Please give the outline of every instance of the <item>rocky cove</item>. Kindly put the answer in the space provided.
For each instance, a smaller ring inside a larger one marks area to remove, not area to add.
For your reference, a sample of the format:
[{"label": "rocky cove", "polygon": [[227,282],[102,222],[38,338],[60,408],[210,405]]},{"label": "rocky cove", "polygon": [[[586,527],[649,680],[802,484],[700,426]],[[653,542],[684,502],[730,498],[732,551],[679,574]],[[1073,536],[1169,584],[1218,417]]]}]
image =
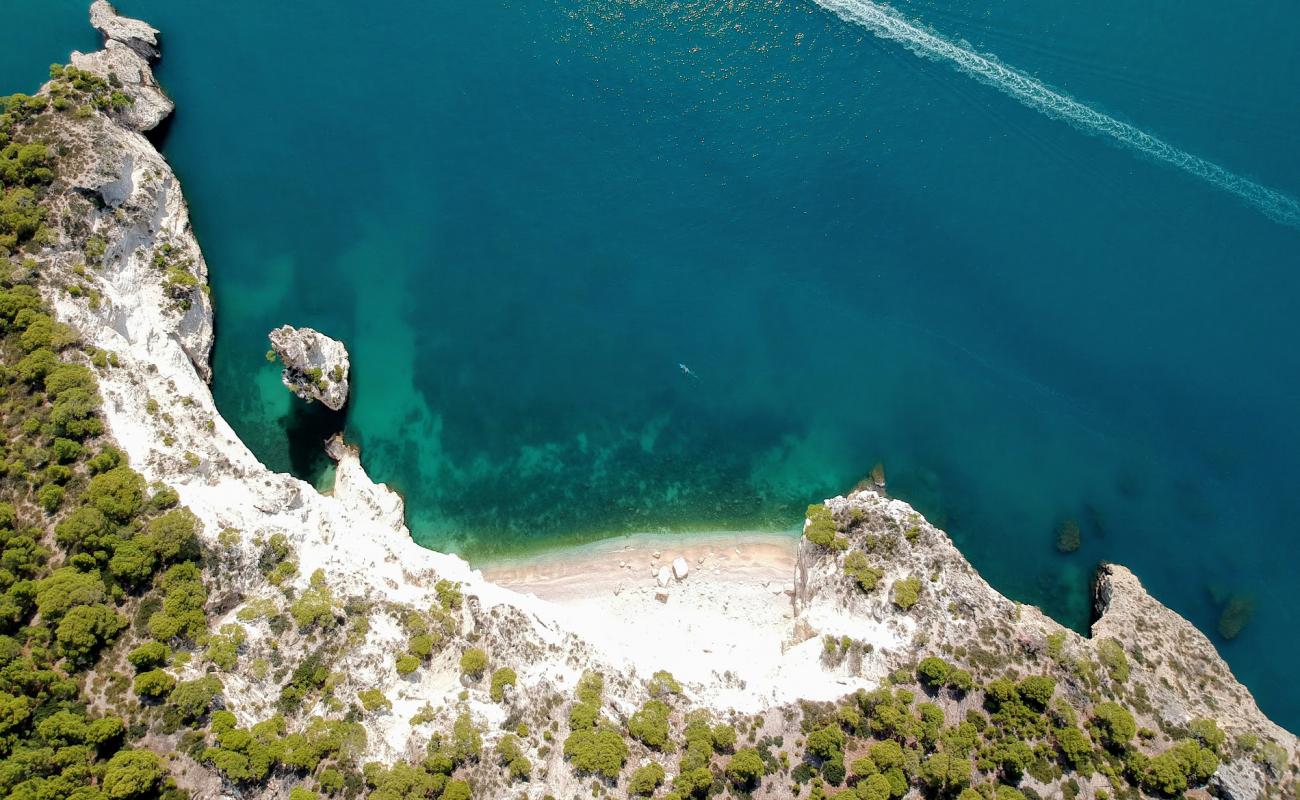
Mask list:
[{"label": "rocky cove", "polygon": [[[178,729],[161,724],[172,698],[96,689],[124,673],[138,633],[111,642],[84,681],[93,708],[117,710],[143,731],[129,746],[166,755],[170,780],[195,797],[375,796],[380,797],[829,797],[1053,797],[1217,796],[1244,799],[1295,796],[1296,738],[1267,719],[1203,634],[1148,594],[1134,575],[1116,564],[1099,569],[1092,636],[1084,637],[999,594],[980,577],[946,536],[906,505],[871,488],[811,506],[803,536],[759,558],[753,539],[724,540],[681,559],[644,558],[612,580],[577,576],[574,591],[523,593],[489,580],[455,555],[432,552],[410,541],[400,496],[368,479],[355,449],[336,439],[329,448],[338,465],[331,493],[263,467],[220,416],[209,391],[212,310],[206,290],[208,272],[176,176],[146,136],[173,108],[151,75],[157,32],[99,0],[91,6],[91,23],[106,36],[104,50],[72,56],[73,85],[94,76],[125,98],[82,114],[57,107],[66,78],[55,78],[41,92],[51,105],[15,126],[16,137],[43,141],[55,152],[53,177],[40,195],[49,233],[22,251],[55,318],[77,331],[97,380],[105,432],[149,485],[169,486],[200,523],[207,634],[191,642],[165,641],[177,654],[158,668],[183,685],[214,678],[218,686],[194,720]],[[283,742],[336,722],[351,727],[315,761],[292,758]],[[616,549],[600,559],[630,561]]]}]

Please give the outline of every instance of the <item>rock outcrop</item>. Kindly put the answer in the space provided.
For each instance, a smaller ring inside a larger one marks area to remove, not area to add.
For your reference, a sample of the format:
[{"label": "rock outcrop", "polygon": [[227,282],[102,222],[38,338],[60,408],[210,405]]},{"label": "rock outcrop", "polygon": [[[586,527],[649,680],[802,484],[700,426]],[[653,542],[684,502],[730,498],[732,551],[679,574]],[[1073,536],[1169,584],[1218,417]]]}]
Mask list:
[{"label": "rock outcrop", "polygon": [[311,328],[297,328],[285,325],[270,332],[269,339],[273,349],[283,364],[282,381],[296,396],[308,401],[319,401],[334,411],[342,409],[348,399],[350,362],[346,348],[342,343]]},{"label": "rock outcrop", "polygon": [[[1132,572],[1113,563],[1100,566],[1094,587],[1096,620],[1087,638],[1059,624],[1034,607],[1016,603],[989,586],[944,533],[928,523],[908,505],[869,489],[825,501],[843,535],[836,547],[819,546],[805,538],[800,542],[795,598],[798,623],[808,635],[846,636],[872,644],[859,670],[882,677],[898,669],[911,669],[920,656],[937,652],[963,654],[965,663],[979,666],[987,674],[1051,673],[1072,697],[1097,697],[1099,691],[1133,706],[1141,726],[1171,735],[1198,719],[1214,719],[1230,738],[1249,737],[1273,744],[1223,763],[1211,782],[1222,797],[1255,800],[1265,787],[1279,786],[1297,757],[1297,738],[1267,718],[1206,637],[1195,626],[1151,596]],[[865,591],[859,565],[849,566],[854,552],[868,560]],[[899,585],[911,581],[916,588],[913,599],[903,599]],[[1039,793],[1047,798],[1051,787],[1042,786]],[[1098,775],[1096,789],[1107,788]]]},{"label": "rock outcrop", "polygon": [[108,78],[112,75],[132,100],[131,106],[120,112],[123,124],[137,131],[152,130],[174,111],[174,104],[162,90],[152,74],[150,62],[158,57],[158,31],[142,21],[122,17],[107,0],[96,0],[91,7],[91,23],[105,38],[105,49],[89,54],[73,53],[71,61],[74,66]]},{"label": "rock outcrop", "polygon": [[[148,61],[135,48],[149,43],[148,25],[119,17],[108,3],[100,0],[91,8],[98,27],[106,33],[105,49],[90,54],[72,53],[72,65],[110,83],[116,80],[129,104],[86,115],[61,112],[45,134],[49,144],[61,152],[58,174],[46,200],[52,228],[60,233],[41,258],[48,277],[69,287],[88,302],[60,304],[75,326],[83,330],[102,329],[114,333],[114,349],[139,346],[141,356],[156,364],[181,356],[207,381],[211,374],[209,359],[213,340],[212,306],[207,290],[207,265],[192,232],[188,210],[178,182],[169,165],[141,133],[154,127],[174,109],[155,81]],[[41,91],[50,93],[57,79]]]},{"label": "rock outcrop", "polygon": [[158,30],[142,21],[120,16],[112,5],[106,0],[95,0],[90,7],[90,18],[92,26],[104,36],[107,42],[120,43],[128,47],[143,59],[152,60],[158,58]]}]

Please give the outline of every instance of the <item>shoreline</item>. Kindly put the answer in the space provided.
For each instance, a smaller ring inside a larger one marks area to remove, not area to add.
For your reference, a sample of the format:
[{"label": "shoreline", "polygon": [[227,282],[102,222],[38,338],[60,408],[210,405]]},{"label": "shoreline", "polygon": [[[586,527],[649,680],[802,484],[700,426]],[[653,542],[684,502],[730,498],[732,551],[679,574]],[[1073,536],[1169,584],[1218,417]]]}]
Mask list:
[{"label": "shoreline", "polygon": [[[815,674],[822,644],[797,640],[794,601],[799,532],[712,531],[694,534],[646,533],[619,536],[569,548],[553,548],[533,556],[515,556],[476,566],[485,581],[535,598],[565,620],[565,626],[634,670],[665,669],[681,681],[713,685],[710,701],[723,707],[756,709],[766,702],[792,701],[796,694],[807,699],[826,700],[868,684],[844,675],[812,687],[795,679],[798,674]],[[674,574],[674,562],[680,558],[686,562],[685,575]],[[744,665],[745,681],[730,680],[738,665]]]},{"label": "shoreline", "polygon": [[[799,538],[798,532],[777,533],[753,531],[712,531],[695,533],[665,533],[647,532],[621,535],[577,545],[553,547],[531,553],[509,555],[472,564],[488,581],[559,604],[599,595],[643,588],[670,592],[683,585],[700,582],[762,585],[775,595],[783,593],[786,583],[792,583]],[[659,581],[660,568],[671,568],[678,557],[685,561],[689,572],[682,580],[670,574],[667,583]]]},{"label": "shoreline", "polygon": [[788,531],[775,531],[740,529],[685,531],[642,531],[612,534],[604,537],[580,541],[559,540],[509,552],[485,555],[481,557],[463,556],[474,569],[494,573],[521,567],[566,559],[571,557],[594,558],[630,550],[658,549],[665,553],[704,547],[721,548],[762,544],[777,546],[785,544],[796,545],[801,535],[800,529],[793,528]]}]

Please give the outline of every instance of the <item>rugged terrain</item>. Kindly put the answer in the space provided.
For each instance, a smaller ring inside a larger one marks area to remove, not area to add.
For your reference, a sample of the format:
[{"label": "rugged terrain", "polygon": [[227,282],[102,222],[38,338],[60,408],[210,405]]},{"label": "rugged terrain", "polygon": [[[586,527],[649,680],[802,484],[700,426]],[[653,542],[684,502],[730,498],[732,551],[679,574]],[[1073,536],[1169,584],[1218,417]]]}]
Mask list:
[{"label": "rugged terrain", "polygon": [[[790,596],[780,590],[765,599],[788,613],[788,629],[763,660],[702,653],[710,644],[686,637],[661,645],[710,660],[682,682],[663,672],[653,653],[608,647],[600,631],[576,626],[564,607],[491,584],[456,556],[427,551],[409,538],[400,497],[367,478],[356,450],[335,439],[329,450],[339,465],[330,494],[262,466],[216,411],[209,388],[212,317],[205,264],[176,177],[146,135],[172,108],[150,72],[157,32],[97,1],[91,19],[107,39],[103,51],[72,55],[73,68],[99,78],[107,99],[86,113],[53,102],[85,77],[54,75],[41,93],[51,104],[15,125],[15,141],[44,141],[57,156],[53,177],[40,191],[47,232],[20,246],[53,313],[77,332],[98,380],[105,431],[149,484],[170,486],[199,521],[208,633],[192,643],[163,642],[177,652],[160,669],[183,683],[215,678],[206,706],[184,727],[164,724],[175,697],[99,692],[138,641],[124,634],[85,681],[90,704],[127,715],[140,745],[169,755],[174,782],[197,797],[305,797],[309,794],[463,798],[625,796],[644,785],[658,796],[890,796],[1087,797],[1214,793],[1241,800],[1294,796],[1298,743],[1263,715],[1202,633],[1147,594],[1127,569],[1105,565],[1097,577],[1097,621],[1087,638],[994,591],[941,533],[904,504],[867,489],[811,507]],[[316,759],[295,759],[290,740],[318,735],[331,741]]]},{"label": "rugged terrain", "polygon": [[271,331],[268,337],[272,348],[267,358],[277,357],[283,365],[282,383],[296,395],[309,402],[318,400],[334,411],[341,410],[347,400],[349,389],[348,376],[350,369],[349,357],[344,344],[310,328],[297,328],[285,325]]}]

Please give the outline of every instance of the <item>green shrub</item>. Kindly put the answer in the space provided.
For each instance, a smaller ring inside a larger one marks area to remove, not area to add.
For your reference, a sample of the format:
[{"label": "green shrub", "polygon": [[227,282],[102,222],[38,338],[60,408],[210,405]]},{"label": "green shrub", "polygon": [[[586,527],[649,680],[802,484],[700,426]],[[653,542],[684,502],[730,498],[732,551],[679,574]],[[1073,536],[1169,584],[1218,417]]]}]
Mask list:
[{"label": "green shrub", "polygon": [[444,579],[438,581],[435,585],[435,592],[440,606],[443,610],[448,611],[460,608],[463,598],[459,584]]},{"label": "green shrub", "polygon": [[485,651],[479,648],[468,648],[462,652],[460,660],[460,669],[463,674],[477,680],[482,677],[488,665],[488,660]]},{"label": "green shrub", "polygon": [[404,676],[412,673],[416,671],[420,664],[420,659],[414,655],[410,654],[406,654],[399,657],[396,661],[396,669],[399,675]]},{"label": "green shrub", "polygon": [[674,677],[670,672],[661,670],[654,673],[651,679],[647,684],[647,688],[651,696],[657,698],[670,694],[680,694],[682,691],[682,686]]},{"label": "green shrub", "polygon": [[129,522],[140,511],[144,504],[146,485],[144,480],[138,473],[126,466],[118,466],[95,476],[91,480],[85,494],[85,500],[111,520],[121,523]]},{"label": "green shrub", "polygon": [[439,797],[439,800],[472,800],[472,791],[470,786],[466,781],[457,779],[449,781]]},{"label": "green shrub", "polygon": [[891,599],[894,605],[901,610],[908,611],[918,602],[921,589],[921,583],[919,578],[914,576],[896,581],[893,585],[891,591]]},{"label": "green shrub", "polygon": [[1090,774],[1092,761],[1092,746],[1083,731],[1076,727],[1070,726],[1054,730],[1054,736],[1058,746],[1067,764],[1077,772],[1084,774]]},{"label": "green shrub", "polygon": [[136,694],[149,699],[161,699],[167,697],[174,689],[176,682],[172,676],[160,669],[154,669],[138,674],[134,681],[133,688]]},{"label": "green shrub", "polygon": [[1099,704],[1093,709],[1093,724],[1103,744],[1113,749],[1124,749],[1136,733],[1136,724],[1131,712],[1114,702],[1107,701]]},{"label": "green shrub", "polygon": [[933,690],[943,686],[947,681],[952,671],[952,666],[940,658],[932,656],[923,659],[919,664],[916,671],[918,679],[922,684]]},{"label": "green shrub", "polygon": [[149,548],[161,563],[167,564],[182,560],[196,560],[199,554],[198,535],[201,524],[195,515],[187,509],[179,508],[171,510],[149,522],[144,533],[140,538],[142,543]]},{"label": "green shrub", "polygon": [[507,667],[503,667],[496,670],[492,673],[490,684],[490,696],[494,702],[501,702],[504,698],[505,686],[514,686],[517,680],[517,676],[513,669]]},{"label": "green shrub", "polygon": [[634,771],[629,781],[628,788],[629,795],[650,797],[655,791],[663,782],[665,777],[665,769],[656,762],[652,762]]},{"label": "green shrub", "polygon": [[593,730],[579,730],[572,733],[566,738],[563,748],[564,757],[571,762],[575,770],[581,773],[596,774],[612,780],[618,777],[628,754],[628,748],[622,737],[616,732],[607,728]]},{"label": "green shrub", "polygon": [[735,730],[731,725],[725,724],[720,724],[713,726],[710,730],[710,736],[714,750],[720,753],[730,751],[734,746],[737,739],[737,735]]},{"label": "green shrub", "polygon": [[860,550],[852,550],[845,556],[844,565],[844,571],[849,577],[853,578],[861,590],[869,593],[875,589],[884,573],[880,570],[872,567],[865,553]]},{"label": "green shrub", "polygon": [[764,762],[756,749],[750,748],[745,748],[736,752],[729,760],[725,769],[727,776],[734,785],[746,789],[751,789],[758,785],[765,772]]},{"label": "green shrub", "polygon": [[1016,685],[1016,691],[1022,701],[1031,707],[1041,711],[1045,708],[1050,701],[1055,689],[1055,682],[1052,678],[1044,676],[1029,676],[1019,681]]},{"label": "green shrub", "polygon": [[532,766],[530,761],[525,757],[517,737],[511,734],[506,734],[498,743],[496,750],[502,764],[506,767],[508,775],[512,781],[526,780],[531,777]]},{"label": "green shrub", "polygon": [[108,761],[105,769],[102,786],[104,795],[109,800],[127,800],[152,796],[163,780],[165,772],[163,761],[155,754],[147,750],[121,750]]},{"label": "green shrub", "polygon": [[358,692],[358,699],[366,710],[371,712],[381,709],[387,709],[391,708],[391,701],[388,700],[379,689],[373,688]]},{"label": "green shrub", "polygon": [[843,549],[847,543],[841,538],[837,536],[837,527],[831,510],[822,504],[814,504],[808,506],[806,514],[805,537],[814,544],[824,547],[835,549]]},{"label": "green shrub", "polygon": [[933,792],[940,795],[954,794],[971,782],[972,768],[970,760],[964,756],[954,756],[944,752],[937,752],[925,759],[921,769],[921,778],[925,785]]},{"label": "green shrub", "polygon": [[1126,654],[1122,645],[1119,641],[1113,638],[1105,638],[1097,642],[1097,654],[1113,680],[1122,684],[1128,680],[1130,670]]},{"label": "green shrub", "polygon": [[66,494],[66,490],[61,486],[53,484],[47,484],[39,488],[37,495],[37,502],[48,514],[52,514],[58,510],[62,504]]},{"label": "green shrub", "polygon": [[234,669],[238,661],[239,648],[244,644],[246,637],[245,629],[241,625],[234,623],[229,623],[221,626],[220,632],[208,636],[204,656],[208,661],[226,671],[230,671]]},{"label": "green shrub", "polygon": [[643,705],[641,709],[630,716],[628,723],[629,733],[644,744],[654,749],[661,750],[668,744],[668,719],[670,710],[666,703],[660,700],[650,700]]},{"label": "green shrub", "polygon": [[[894,787],[889,779],[881,774],[873,774],[857,785],[856,790],[859,800],[889,800],[894,794]],[[983,800],[982,796],[976,795],[975,800]],[[964,795],[959,800],[967,800]]]},{"label": "green shrub", "polygon": [[824,760],[843,759],[843,750],[845,743],[845,738],[841,729],[836,725],[827,725],[813,732],[807,737],[806,744],[807,750],[816,757]]},{"label": "green shrub", "polygon": [[1208,719],[1196,719],[1188,724],[1188,730],[1191,737],[1215,753],[1221,753],[1227,741],[1227,737],[1214,720]]},{"label": "green shrub", "polygon": [[970,672],[964,669],[954,669],[948,674],[947,684],[949,688],[957,692],[964,693],[970,692],[974,687],[974,679]]},{"label": "green shrub", "polygon": [[177,719],[182,722],[194,722],[205,717],[224,688],[221,681],[214,675],[206,675],[202,677],[177,683],[168,698],[168,702]]},{"label": "green shrub", "polygon": [[89,663],[100,648],[112,640],[126,624],[114,609],[104,604],[89,604],[74,607],[67,612],[58,623],[55,637],[60,653],[75,663]]},{"label": "green shrub", "polygon": [[164,666],[171,657],[170,649],[165,644],[155,641],[147,641],[128,653],[127,660],[137,671],[144,671]]},{"label": "green shrub", "polygon": [[290,606],[289,611],[301,631],[312,627],[331,628],[337,623],[334,613],[334,599],[322,569],[317,569],[309,579],[309,587]]},{"label": "green shrub", "polygon": [[578,702],[573,704],[570,709],[568,722],[571,730],[589,730],[594,728],[599,718],[600,711],[599,706],[591,703]]},{"label": "green shrub", "polygon": [[1178,796],[1190,788],[1203,785],[1218,767],[1218,759],[1212,752],[1193,740],[1183,740],[1149,760],[1135,771],[1137,782],[1148,792],[1169,796]]}]

